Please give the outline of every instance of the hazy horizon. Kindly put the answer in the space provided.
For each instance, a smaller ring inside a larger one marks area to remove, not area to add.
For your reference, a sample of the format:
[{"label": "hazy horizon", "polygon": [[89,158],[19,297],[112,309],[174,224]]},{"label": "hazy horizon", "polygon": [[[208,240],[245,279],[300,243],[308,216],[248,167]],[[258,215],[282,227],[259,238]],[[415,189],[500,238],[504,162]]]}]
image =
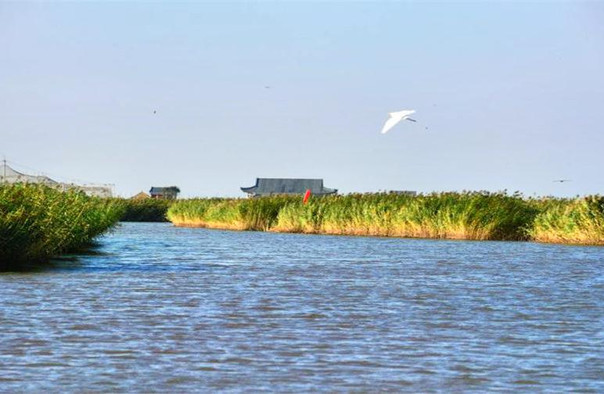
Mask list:
[{"label": "hazy horizon", "polygon": [[[38,172],[60,180],[114,185],[116,195],[128,197],[156,186],[179,186],[182,197],[205,196],[243,197],[240,187],[253,185],[258,177],[323,178],[326,186],[344,193],[410,189],[418,192],[476,190],[520,192],[528,196],[603,194],[604,180],[599,171],[604,167],[604,112],[601,108],[604,96],[604,2],[478,3],[319,3],[236,2],[227,4],[199,2],[53,3],[1,2],[0,13],[0,153],[20,171]],[[401,122],[385,135],[379,133],[390,112],[414,108],[417,123]]]}]

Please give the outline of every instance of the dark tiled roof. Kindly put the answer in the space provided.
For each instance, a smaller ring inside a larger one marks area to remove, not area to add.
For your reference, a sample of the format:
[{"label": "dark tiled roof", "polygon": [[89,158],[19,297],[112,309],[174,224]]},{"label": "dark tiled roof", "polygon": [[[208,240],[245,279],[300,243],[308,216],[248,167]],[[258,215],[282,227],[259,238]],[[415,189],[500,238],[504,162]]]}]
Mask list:
[{"label": "dark tiled roof", "polygon": [[152,187],[150,190],[150,194],[154,194],[173,193],[179,193],[180,189],[179,188],[175,186],[170,186],[172,187]]},{"label": "dark tiled roof", "polygon": [[242,187],[241,190],[247,193],[255,196],[277,194],[303,194],[309,189],[313,195],[319,195],[332,194],[337,192],[337,189],[325,188],[322,179],[305,179],[271,178],[257,178],[255,186],[249,187]]}]

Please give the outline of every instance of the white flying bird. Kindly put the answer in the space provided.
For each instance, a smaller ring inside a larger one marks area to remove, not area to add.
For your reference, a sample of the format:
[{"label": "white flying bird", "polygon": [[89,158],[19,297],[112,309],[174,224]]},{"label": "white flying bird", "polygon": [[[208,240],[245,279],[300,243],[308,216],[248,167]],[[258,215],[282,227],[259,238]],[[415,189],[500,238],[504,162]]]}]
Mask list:
[{"label": "white flying bird", "polygon": [[417,111],[413,110],[402,110],[404,111],[393,112],[389,113],[389,117],[386,121],[382,129],[381,133],[384,134],[386,133],[393,127],[398,123],[403,120],[409,120],[407,121],[417,122],[413,119],[408,117]]}]

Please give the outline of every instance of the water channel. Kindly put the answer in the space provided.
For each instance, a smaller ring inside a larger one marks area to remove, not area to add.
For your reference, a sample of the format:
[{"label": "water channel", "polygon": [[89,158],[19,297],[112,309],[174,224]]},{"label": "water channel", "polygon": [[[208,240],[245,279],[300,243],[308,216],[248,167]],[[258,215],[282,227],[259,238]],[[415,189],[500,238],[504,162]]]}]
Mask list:
[{"label": "water channel", "polygon": [[566,246],[516,242],[476,242],[238,232],[173,227],[169,224],[124,223],[100,240],[92,251],[56,260],[52,267],[35,271],[0,274],[0,392],[123,392],[376,391],[380,390],[413,392],[514,390],[548,392],[573,391],[604,392],[604,248]]}]

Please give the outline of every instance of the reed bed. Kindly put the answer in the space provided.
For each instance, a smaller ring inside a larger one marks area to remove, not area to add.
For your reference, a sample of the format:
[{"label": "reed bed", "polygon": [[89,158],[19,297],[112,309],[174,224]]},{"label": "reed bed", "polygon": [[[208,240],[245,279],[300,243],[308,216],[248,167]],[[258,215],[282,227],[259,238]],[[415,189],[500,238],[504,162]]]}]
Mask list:
[{"label": "reed bed", "polygon": [[539,242],[593,245],[604,245],[604,196],[587,196],[582,198],[572,199],[547,200],[540,202],[543,206],[540,213],[536,218],[529,233],[532,239]]},{"label": "reed bed", "polygon": [[167,222],[167,211],[174,201],[175,200],[157,199],[150,198],[142,199],[128,199],[114,198],[115,202],[123,207],[123,213],[119,221],[132,222]]},{"label": "reed bed", "polygon": [[289,204],[293,204],[300,201],[297,197],[276,196],[269,198],[247,199],[233,199],[217,198],[180,200],[170,207],[167,214],[168,219],[177,226],[184,226],[214,228],[240,230],[270,231],[278,219],[279,214],[283,208]]},{"label": "reed bed", "polygon": [[356,194],[311,198],[307,204],[302,204],[301,197],[278,196],[249,199],[205,199],[183,200],[176,203],[168,210],[167,218],[176,225],[227,229],[329,234],[477,240],[534,240],[540,242],[555,242],[579,244],[604,244],[604,198],[595,196],[572,200],[551,198],[537,199],[527,199],[518,194],[510,196],[505,193],[475,192],[451,192],[413,196],[390,193]]},{"label": "reed bed", "polygon": [[357,194],[317,199],[306,205],[294,204],[284,207],[279,217],[275,231],[297,231],[309,233],[319,233],[353,235],[394,236],[399,237],[486,240],[522,240],[527,238],[525,225],[533,219],[537,211],[528,205],[520,197],[511,197],[501,193],[474,192],[472,193],[443,193],[414,196],[394,194]]},{"label": "reed bed", "polygon": [[103,233],[117,222],[123,209],[113,201],[99,198],[92,198],[75,191],[62,192],[45,186],[16,184],[0,186],[0,270],[19,268],[25,265],[43,262],[54,256],[79,249],[89,244],[97,236]]},{"label": "reed bed", "polygon": [[248,230],[356,235],[463,239],[481,239],[522,240],[528,237],[526,225],[532,221],[538,212],[534,207],[521,198],[500,193],[475,192],[471,193],[444,193],[415,196],[392,194],[357,194],[311,198],[307,204],[301,204],[301,198],[281,196],[250,199],[202,199],[179,201],[168,210],[168,219],[177,225]]}]

